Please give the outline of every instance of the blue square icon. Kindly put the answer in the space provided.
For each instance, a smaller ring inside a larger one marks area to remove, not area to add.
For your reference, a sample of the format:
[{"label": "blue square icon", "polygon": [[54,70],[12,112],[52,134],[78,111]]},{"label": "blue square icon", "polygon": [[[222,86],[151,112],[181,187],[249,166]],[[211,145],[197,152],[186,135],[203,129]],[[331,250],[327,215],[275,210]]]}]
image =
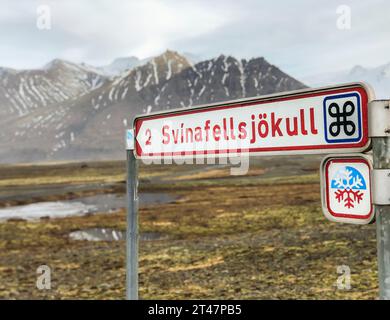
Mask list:
[{"label": "blue square icon", "polygon": [[361,96],[357,93],[350,93],[346,94],[343,94],[328,96],[324,99],[323,104],[325,139],[327,143],[340,143],[357,142],[361,140],[362,134],[361,107]]}]

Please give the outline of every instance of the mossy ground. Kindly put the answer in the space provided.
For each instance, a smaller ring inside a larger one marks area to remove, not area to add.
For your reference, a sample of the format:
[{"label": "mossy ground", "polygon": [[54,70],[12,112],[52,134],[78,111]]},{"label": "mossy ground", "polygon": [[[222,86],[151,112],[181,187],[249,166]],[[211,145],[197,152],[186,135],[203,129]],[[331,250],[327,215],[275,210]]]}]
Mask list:
[{"label": "mossy ground", "polygon": [[[228,168],[195,166],[140,166],[140,190],[166,192],[181,196],[172,203],[149,206],[140,209],[140,232],[160,232],[169,236],[166,240],[140,241],[140,299],[374,299],[378,296],[377,279],[375,225],[361,226],[331,223],[321,213],[318,161],[307,162],[291,159],[280,162],[271,159],[254,165],[247,176],[230,177]],[[38,222],[12,221],[0,223],[0,298],[123,299],[125,292],[125,242],[94,242],[69,240],[68,235],[71,231],[93,227],[108,227],[124,230],[126,226],[125,211],[115,213],[60,219],[42,220]],[[119,162],[89,164],[81,168],[80,164],[32,167],[19,170],[15,167],[1,168],[0,194],[9,196],[10,190],[35,188],[44,182],[49,185],[104,182],[109,184],[111,189],[94,187],[88,193],[124,192],[124,164]],[[44,264],[52,268],[52,289],[45,291],[36,289],[37,267]],[[341,290],[336,287],[339,265],[348,265],[351,271],[351,290]],[[69,191],[50,195],[47,200],[70,198]],[[14,204],[17,194],[7,200],[3,200],[1,205]],[[29,179],[22,183],[23,175],[28,175]],[[71,197],[79,196],[77,192],[71,192]]]}]

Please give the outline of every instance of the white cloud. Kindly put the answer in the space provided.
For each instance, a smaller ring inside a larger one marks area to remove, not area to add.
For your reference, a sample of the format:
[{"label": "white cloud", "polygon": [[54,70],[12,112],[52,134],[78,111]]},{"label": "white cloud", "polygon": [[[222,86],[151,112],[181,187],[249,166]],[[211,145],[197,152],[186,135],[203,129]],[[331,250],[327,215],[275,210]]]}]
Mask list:
[{"label": "white cloud", "polygon": [[[315,2],[311,0],[302,0],[289,3],[281,0],[266,1],[242,0],[181,0],[132,0],[128,1],[96,0],[39,1],[31,0],[0,0],[0,6],[5,9],[0,12],[0,65],[19,67],[35,67],[45,64],[47,59],[59,57],[79,62],[83,61],[95,65],[107,63],[119,56],[136,55],[142,58],[159,53],[168,48],[209,57],[223,53],[243,57],[263,56],[286,71],[297,77],[333,70],[346,69],[356,64],[377,65],[390,61],[390,28],[388,22],[388,13],[390,9],[390,1],[382,0],[361,1],[355,0]],[[52,9],[52,31],[39,31],[36,27],[36,6],[47,3]],[[338,30],[336,23],[338,18],[336,10],[341,3],[352,7],[352,26],[350,30]]]},{"label": "white cloud", "polygon": [[[1,34],[13,32],[11,42],[20,49],[32,50],[31,41],[42,49],[48,49],[54,57],[59,56],[75,60],[85,59],[97,62],[106,62],[120,55],[137,55],[141,58],[159,53],[179,40],[185,38],[189,39],[211,33],[233,19],[233,13],[226,10],[227,6],[206,8],[207,3],[196,1],[159,1],[155,0],[131,1],[92,0],[88,1],[22,1],[16,5],[14,1],[2,1],[6,3],[2,7],[9,8],[7,12],[2,14],[8,18],[0,21]],[[37,5],[46,4],[51,8],[52,19],[52,29],[48,31],[41,31],[36,29],[35,25]],[[7,63],[0,52],[0,64]],[[35,62],[26,60],[23,65],[35,64]],[[74,54],[77,50],[82,54],[77,58]]]}]

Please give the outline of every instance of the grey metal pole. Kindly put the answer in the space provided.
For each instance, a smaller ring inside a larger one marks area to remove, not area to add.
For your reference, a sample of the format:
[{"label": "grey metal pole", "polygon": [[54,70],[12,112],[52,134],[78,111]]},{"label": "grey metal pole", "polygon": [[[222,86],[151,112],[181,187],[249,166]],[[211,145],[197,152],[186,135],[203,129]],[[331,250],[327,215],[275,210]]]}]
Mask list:
[{"label": "grey metal pole", "polygon": [[138,191],[137,193],[138,185],[138,166],[137,161],[132,150],[127,150],[127,221],[126,244],[126,298],[129,300],[138,300],[138,239],[139,235],[138,230]]},{"label": "grey metal pole", "polygon": [[[390,300],[390,205],[375,205],[376,215],[377,240],[378,256],[378,274],[380,299],[386,300]],[[390,137],[372,137],[373,145],[373,163],[374,169],[390,169]]]},{"label": "grey metal pole", "polygon": [[379,298],[383,300],[390,300],[390,100],[375,100],[370,102],[368,122],[369,122],[369,133],[372,140],[373,162],[372,182],[373,186],[373,202],[375,206],[376,222],[377,244],[378,273],[379,289]]}]

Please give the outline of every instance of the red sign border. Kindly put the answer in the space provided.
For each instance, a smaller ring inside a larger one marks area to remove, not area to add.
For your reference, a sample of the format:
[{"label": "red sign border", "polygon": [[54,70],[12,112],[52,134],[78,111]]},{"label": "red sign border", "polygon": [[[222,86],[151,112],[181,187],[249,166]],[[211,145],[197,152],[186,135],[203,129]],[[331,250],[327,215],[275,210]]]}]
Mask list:
[{"label": "red sign border", "polygon": [[[327,159],[325,166],[325,173],[324,171],[325,179],[326,207],[331,216],[338,218],[344,218],[362,220],[368,220],[372,216],[374,209],[372,199],[372,191],[371,178],[372,180],[371,171],[371,164],[366,158],[362,157],[352,157],[350,158],[331,158]],[[364,216],[360,215],[347,214],[337,213],[330,209],[329,202],[330,204],[329,193],[329,176],[328,171],[331,163],[363,163],[367,165],[369,169],[369,174],[370,196],[371,209],[368,214]]]},{"label": "red sign border", "polygon": [[[275,97],[259,97],[258,100],[247,102],[233,102],[227,105],[225,104],[207,107],[200,107],[189,110],[179,110],[151,115],[138,117],[134,119],[135,137],[136,137],[144,121],[185,115],[204,112],[256,105],[274,102],[286,101],[319,96],[344,93],[353,91],[358,92],[361,98],[362,107],[362,139],[357,143],[348,143],[301,146],[299,147],[292,146],[284,147],[276,147],[256,148],[241,150],[242,149],[234,150],[238,153],[243,152],[253,153],[260,152],[265,152],[312,150],[324,149],[331,150],[340,149],[363,148],[369,145],[370,140],[368,136],[368,104],[370,100],[369,91],[363,84],[357,83],[334,89],[330,88],[326,89],[311,90],[305,94],[306,90],[299,94],[292,94],[287,96],[279,97],[276,94]],[[145,157],[151,157],[188,156],[214,154],[229,154],[230,150],[208,150],[185,152],[187,151],[171,152],[149,153],[144,154],[141,147],[136,139],[135,155],[140,158]]]}]

